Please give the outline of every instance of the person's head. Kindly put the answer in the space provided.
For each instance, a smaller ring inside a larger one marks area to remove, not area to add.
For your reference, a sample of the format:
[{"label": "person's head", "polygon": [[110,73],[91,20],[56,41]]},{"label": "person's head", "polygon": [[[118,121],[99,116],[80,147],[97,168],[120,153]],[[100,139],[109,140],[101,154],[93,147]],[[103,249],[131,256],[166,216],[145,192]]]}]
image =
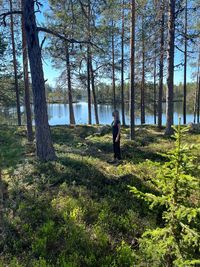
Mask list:
[{"label": "person's head", "polygon": [[114,110],[112,113],[112,115],[116,121],[117,120],[119,119],[119,111],[118,110]]}]

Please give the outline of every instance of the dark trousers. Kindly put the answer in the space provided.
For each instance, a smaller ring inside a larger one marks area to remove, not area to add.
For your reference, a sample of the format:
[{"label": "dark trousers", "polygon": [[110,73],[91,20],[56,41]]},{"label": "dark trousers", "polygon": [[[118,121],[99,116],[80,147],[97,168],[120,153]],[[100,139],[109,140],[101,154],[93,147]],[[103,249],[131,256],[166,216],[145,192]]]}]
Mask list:
[{"label": "dark trousers", "polygon": [[115,159],[119,159],[120,161],[121,157],[120,142],[120,137],[118,142],[115,142],[117,136],[114,136],[113,134],[113,145],[114,157]]}]

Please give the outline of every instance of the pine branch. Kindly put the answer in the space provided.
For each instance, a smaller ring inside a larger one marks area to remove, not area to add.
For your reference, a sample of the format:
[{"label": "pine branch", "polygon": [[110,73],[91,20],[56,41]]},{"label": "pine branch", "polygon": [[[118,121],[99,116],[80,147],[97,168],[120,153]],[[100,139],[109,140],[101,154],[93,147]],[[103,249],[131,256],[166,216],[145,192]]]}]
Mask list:
[{"label": "pine branch", "polygon": [[88,44],[92,46],[98,48],[96,49],[103,51],[104,53],[104,50],[103,49],[99,47],[95,44],[90,41],[86,40],[80,41],[73,38],[70,38],[72,39],[66,37],[61,34],[50,29],[49,29],[42,27],[37,27],[37,30],[43,32],[48,33],[61,39],[67,42],[74,44]]},{"label": "pine branch", "polygon": [[0,14],[0,18],[2,18],[4,26],[6,26],[6,17],[13,14],[18,14],[22,15],[23,13],[23,12],[19,10],[15,10],[17,11],[8,12]]},{"label": "pine branch", "polygon": [[38,32],[43,32],[48,33],[55,36],[60,38],[61,39],[66,41],[70,43],[85,44],[89,44],[90,42],[86,40],[82,41],[77,40],[72,38],[71,39],[67,38],[59,33],[54,31],[53,30],[42,27],[37,27]]},{"label": "pine branch", "polygon": [[[184,51],[176,45],[176,47],[175,45],[176,49],[183,53],[185,53],[185,51]],[[195,52],[191,51],[186,51],[189,53],[193,54]]]},{"label": "pine branch", "polygon": [[42,49],[46,39],[46,36],[45,36],[42,41],[41,43],[41,47],[40,45],[41,49]]}]

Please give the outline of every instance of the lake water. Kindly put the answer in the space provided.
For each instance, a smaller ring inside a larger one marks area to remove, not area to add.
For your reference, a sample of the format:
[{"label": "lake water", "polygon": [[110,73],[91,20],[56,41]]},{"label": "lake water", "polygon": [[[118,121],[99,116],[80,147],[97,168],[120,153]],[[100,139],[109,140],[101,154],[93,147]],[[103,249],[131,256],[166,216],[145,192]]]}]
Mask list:
[{"label": "lake water", "polygon": [[[52,125],[64,125],[69,124],[69,108],[68,104],[48,104],[48,108],[49,124]],[[88,108],[86,102],[81,102],[73,104],[76,122],[78,124],[88,124]],[[99,116],[100,124],[111,124],[112,120],[112,113],[113,109],[112,105],[99,104],[98,107]],[[13,124],[17,124],[16,115],[16,108],[3,108],[0,112],[0,123]],[[178,122],[178,118],[182,116],[182,103],[175,103],[174,108],[174,123],[177,124]],[[154,118],[152,110],[146,110],[146,124],[154,124]],[[125,109],[126,124],[130,124],[129,110],[127,105]],[[187,114],[187,123],[193,122],[193,113],[191,112]],[[136,112],[136,124],[140,125],[140,113],[139,108]],[[163,104],[163,125],[166,121],[165,110],[165,104]],[[24,125],[25,123],[24,109],[25,108],[21,107],[22,117],[22,121]],[[92,123],[95,124],[94,108],[92,104]],[[118,107],[118,110],[121,111],[120,107]]]}]

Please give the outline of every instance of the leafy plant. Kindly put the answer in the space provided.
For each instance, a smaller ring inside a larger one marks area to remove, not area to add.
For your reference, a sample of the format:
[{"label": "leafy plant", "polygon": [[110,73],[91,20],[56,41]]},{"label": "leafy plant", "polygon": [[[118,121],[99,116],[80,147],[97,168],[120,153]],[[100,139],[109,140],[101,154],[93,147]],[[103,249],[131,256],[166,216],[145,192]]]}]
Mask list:
[{"label": "leafy plant", "polygon": [[122,241],[120,245],[120,246],[117,247],[116,252],[115,262],[114,266],[124,266],[131,267],[135,266],[136,257],[135,254],[131,248],[131,246],[126,243],[124,242],[126,241]]}]

